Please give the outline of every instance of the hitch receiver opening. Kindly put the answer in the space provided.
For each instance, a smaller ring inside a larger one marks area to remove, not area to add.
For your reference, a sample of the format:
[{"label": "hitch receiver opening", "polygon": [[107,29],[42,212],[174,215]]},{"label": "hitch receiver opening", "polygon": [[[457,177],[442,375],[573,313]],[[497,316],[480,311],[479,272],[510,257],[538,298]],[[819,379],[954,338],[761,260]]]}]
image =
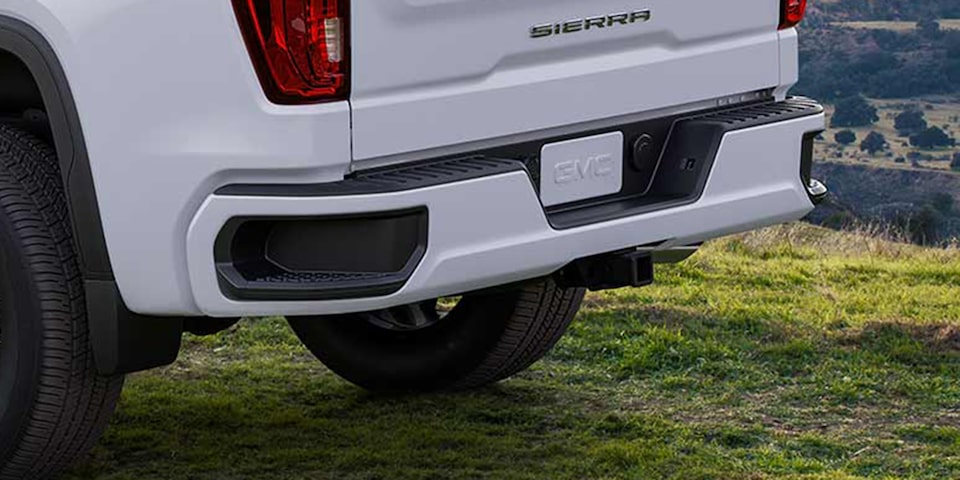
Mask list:
[{"label": "hitch receiver opening", "polygon": [[574,261],[560,272],[558,282],[565,287],[580,287],[595,291],[615,289],[625,287],[639,287],[652,284],[654,280],[654,259],[649,251],[631,250],[598,255]]}]

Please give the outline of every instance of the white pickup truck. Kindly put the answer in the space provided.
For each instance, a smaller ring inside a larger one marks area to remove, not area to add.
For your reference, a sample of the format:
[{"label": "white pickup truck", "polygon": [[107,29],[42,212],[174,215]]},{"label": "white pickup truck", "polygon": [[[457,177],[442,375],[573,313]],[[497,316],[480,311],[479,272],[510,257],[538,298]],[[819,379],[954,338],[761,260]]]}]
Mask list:
[{"label": "white pickup truck", "polygon": [[826,192],[810,175],[813,139],[824,127],[823,110],[816,102],[787,95],[798,78],[798,33],[806,0],[22,0],[1,0],[0,13],[0,479],[47,478],[77,459],[97,440],[117,401],[124,374],[173,363],[184,331],[207,335],[225,329],[242,316],[284,315],[310,350],[332,370],[367,389],[421,391],[477,387],[510,376],[542,357],[557,341],[577,311],[584,291],[648,284],[656,263],[681,261],[707,239],[803,217]]}]

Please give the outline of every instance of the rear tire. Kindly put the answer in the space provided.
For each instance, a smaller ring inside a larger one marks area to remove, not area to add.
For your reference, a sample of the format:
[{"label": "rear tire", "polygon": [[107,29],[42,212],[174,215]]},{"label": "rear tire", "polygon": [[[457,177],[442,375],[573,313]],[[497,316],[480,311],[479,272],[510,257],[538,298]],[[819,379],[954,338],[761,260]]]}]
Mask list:
[{"label": "rear tire", "polygon": [[123,376],[104,377],[97,374],[90,344],[84,294],[56,158],[51,149],[30,135],[11,127],[0,125],[0,480],[49,478],[89,451],[103,431],[114,409],[122,387]]},{"label": "rear tire", "polygon": [[386,323],[389,319],[417,317],[435,312],[432,302],[380,311],[322,317],[291,318],[290,323],[297,335],[319,360],[336,373],[354,383],[371,391],[426,391],[475,388],[507,378],[527,368],[546,354],[562,336],[577,313],[585,290],[561,288],[551,279],[544,279],[502,292],[465,295],[448,314],[431,323],[407,322],[410,328],[391,328]]}]

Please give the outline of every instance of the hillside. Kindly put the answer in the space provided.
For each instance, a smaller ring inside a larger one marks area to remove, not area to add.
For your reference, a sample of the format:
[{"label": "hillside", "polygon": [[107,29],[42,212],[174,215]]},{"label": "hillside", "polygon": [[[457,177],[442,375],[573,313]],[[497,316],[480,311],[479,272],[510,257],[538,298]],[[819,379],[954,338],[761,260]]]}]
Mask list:
[{"label": "hillside", "polygon": [[710,243],[688,263],[660,269],[656,286],[591,295],[568,335],[547,359],[519,377],[477,392],[414,396],[375,396],[342,382],[312,359],[280,319],[249,320],[217,337],[189,340],[182,358],[171,368],[130,377],[116,419],[90,462],[74,470],[69,478],[365,479],[489,478],[493,479],[672,478],[959,478],[960,470],[960,251],[919,248],[797,224]]},{"label": "hillside", "polygon": [[956,244],[960,236],[960,174],[947,171],[881,167],[865,164],[837,163],[820,163],[815,166],[814,175],[825,182],[831,190],[831,197],[808,217],[809,222],[836,228],[855,227],[862,224],[879,225],[896,230],[905,239],[921,244],[935,245]]},{"label": "hillside", "polygon": [[827,102],[828,130],[817,140],[816,159],[829,164],[817,167],[817,175],[828,183],[835,195],[830,202],[809,217],[811,221],[832,227],[881,223],[884,227],[905,231],[905,237],[921,244],[955,243],[960,236],[960,214],[957,207],[960,190],[954,170],[960,170],[960,2],[953,0],[835,0],[812,3],[809,20],[801,28],[801,80],[795,91]]},{"label": "hillside", "polygon": [[[960,94],[954,98],[949,97],[904,99],[900,100],[869,100],[869,104],[876,108],[878,120],[873,124],[851,127],[832,127],[827,130],[817,144],[817,158],[821,160],[925,171],[930,170],[950,171],[953,157],[960,152],[960,143],[951,147],[921,148],[911,145],[909,139],[896,130],[895,125],[897,116],[906,111],[918,111],[922,113],[924,121],[930,125],[937,126],[952,137],[960,137]],[[860,148],[860,144],[873,132],[883,135],[887,145],[880,151],[871,153]],[[854,143],[846,146],[839,144],[835,135],[844,130],[852,131],[855,135]],[[827,105],[827,122],[830,126],[835,109],[832,105]]]},{"label": "hillside", "polygon": [[863,20],[914,21],[932,18],[960,18],[960,4],[955,0],[820,0],[811,3],[814,16],[825,16],[831,19],[854,20]]},{"label": "hillside", "polygon": [[933,18],[910,29],[903,28],[901,23],[849,23],[827,20],[803,25],[800,36],[801,80],[796,89],[804,94],[831,101],[857,95],[873,98],[900,99],[924,95],[960,94],[960,30],[949,28],[956,21]]}]

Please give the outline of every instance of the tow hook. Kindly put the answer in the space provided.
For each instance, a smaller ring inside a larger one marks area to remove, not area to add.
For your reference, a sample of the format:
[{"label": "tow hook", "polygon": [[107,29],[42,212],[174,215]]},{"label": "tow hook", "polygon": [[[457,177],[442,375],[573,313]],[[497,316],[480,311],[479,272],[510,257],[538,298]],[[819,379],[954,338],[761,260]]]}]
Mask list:
[{"label": "tow hook", "polygon": [[819,205],[828,197],[829,191],[825,184],[815,179],[811,179],[806,188],[811,200],[814,205]]}]

